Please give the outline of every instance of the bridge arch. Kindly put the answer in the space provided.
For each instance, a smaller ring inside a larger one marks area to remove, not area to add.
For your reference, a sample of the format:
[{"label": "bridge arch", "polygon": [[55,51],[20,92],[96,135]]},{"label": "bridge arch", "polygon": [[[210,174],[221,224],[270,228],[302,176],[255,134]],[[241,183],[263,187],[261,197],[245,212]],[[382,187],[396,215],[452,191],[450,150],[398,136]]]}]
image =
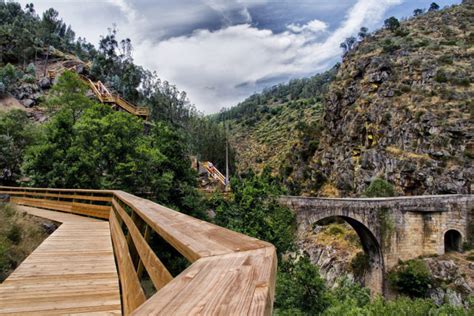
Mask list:
[{"label": "bridge arch", "polygon": [[358,235],[363,249],[368,258],[369,262],[368,266],[363,277],[365,286],[369,288],[373,294],[383,294],[384,266],[384,261],[381,246],[376,236],[369,227],[369,223],[362,217],[356,215],[358,214],[343,214],[346,212],[336,212],[338,211],[329,213],[324,212],[320,213],[312,213],[312,215],[307,218],[306,227],[312,227],[313,225],[325,220],[332,219],[341,219],[350,225]]},{"label": "bridge arch", "polygon": [[444,250],[446,254],[446,252],[455,251],[461,251],[462,249],[462,245],[463,239],[462,235],[458,230],[454,229],[448,229],[444,234]]}]

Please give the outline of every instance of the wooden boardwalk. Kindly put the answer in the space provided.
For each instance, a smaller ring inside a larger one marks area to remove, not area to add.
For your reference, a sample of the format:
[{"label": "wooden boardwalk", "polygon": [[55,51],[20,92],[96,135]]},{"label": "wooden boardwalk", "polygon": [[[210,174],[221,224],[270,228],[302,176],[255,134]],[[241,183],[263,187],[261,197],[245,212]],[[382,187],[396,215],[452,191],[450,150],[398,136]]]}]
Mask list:
[{"label": "wooden boardwalk", "polygon": [[44,241],[0,286],[0,315],[78,315],[83,314],[106,315],[121,315],[121,309],[119,283],[114,257],[109,226],[108,222],[60,212],[50,211],[21,206],[16,207],[28,213],[62,223],[57,230]]}]

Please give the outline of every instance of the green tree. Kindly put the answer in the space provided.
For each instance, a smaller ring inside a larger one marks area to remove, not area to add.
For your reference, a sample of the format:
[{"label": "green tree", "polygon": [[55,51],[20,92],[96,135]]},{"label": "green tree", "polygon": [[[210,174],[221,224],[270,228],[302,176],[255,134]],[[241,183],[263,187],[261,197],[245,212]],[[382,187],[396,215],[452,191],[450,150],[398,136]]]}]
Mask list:
[{"label": "green tree", "polygon": [[388,29],[392,31],[394,31],[400,27],[400,23],[397,18],[396,18],[392,16],[384,21],[384,26]]},{"label": "green tree", "polygon": [[439,10],[440,6],[436,3],[435,2],[431,3],[431,4],[429,8],[429,11],[435,11]]},{"label": "green tree", "polygon": [[282,254],[292,248],[294,239],[295,225],[295,220],[294,216],[289,209],[280,205],[276,198],[283,193],[281,188],[274,177],[270,176],[270,172],[267,168],[260,177],[250,172],[241,179],[232,178],[231,185],[233,192],[233,197],[229,200],[218,198],[211,203],[216,210],[215,222],[220,225],[272,243],[277,249],[278,253]]},{"label": "green tree", "polygon": [[416,259],[407,261],[397,266],[395,270],[391,271],[389,275],[389,281],[392,287],[401,293],[413,297],[426,297],[427,294],[433,283],[431,274],[425,263],[422,260]]},{"label": "green tree", "polygon": [[326,286],[324,280],[320,277],[319,272],[317,267],[311,263],[307,255],[302,255],[297,258],[291,257],[280,263],[277,276],[276,296],[275,305],[275,315],[318,315],[328,307],[330,302]]},{"label": "green tree", "polygon": [[423,14],[423,9],[418,9],[420,8],[416,9],[413,11],[413,14],[416,18],[416,16],[419,16]]},{"label": "green tree", "polygon": [[18,110],[14,110],[6,113],[0,113],[0,183],[4,185],[15,185],[21,174],[21,166],[23,162],[23,156],[28,147],[34,143],[38,136],[36,127],[30,122],[25,112]]},{"label": "green tree", "polygon": [[50,91],[47,103],[48,109],[53,113],[62,110],[67,111],[72,120],[72,124],[75,123],[85,109],[91,106],[94,102],[86,96],[86,92],[88,89],[87,85],[83,82],[75,72],[69,71],[65,71],[59,78],[57,82]]},{"label": "green tree", "polygon": [[370,184],[364,192],[364,196],[373,198],[374,197],[391,197],[395,195],[395,192],[392,184],[391,184],[385,180],[384,179],[376,178]]},{"label": "green tree", "polygon": [[2,86],[0,89],[0,96],[6,95],[13,87],[16,83],[19,77],[19,74],[16,69],[12,64],[9,63],[3,67],[0,67],[0,85]]}]

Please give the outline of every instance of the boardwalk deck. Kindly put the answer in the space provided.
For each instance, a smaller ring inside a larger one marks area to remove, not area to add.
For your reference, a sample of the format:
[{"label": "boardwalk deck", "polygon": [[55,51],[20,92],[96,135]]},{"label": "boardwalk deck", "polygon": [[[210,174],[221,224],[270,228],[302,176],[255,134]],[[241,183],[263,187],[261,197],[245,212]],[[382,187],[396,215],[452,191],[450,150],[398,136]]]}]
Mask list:
[{"label": "boardwalk deck", "polygon": [[18,206],[18,208],[36,216],[47,218],[55,221],[62,222],[61,226],[52,234],[0,285],[0,315],[54,315],[67,314],[71,315],[86,314],[94,314],[121,315],[121,309],[119,284],[112,246],[108,222],[65,213]]}]

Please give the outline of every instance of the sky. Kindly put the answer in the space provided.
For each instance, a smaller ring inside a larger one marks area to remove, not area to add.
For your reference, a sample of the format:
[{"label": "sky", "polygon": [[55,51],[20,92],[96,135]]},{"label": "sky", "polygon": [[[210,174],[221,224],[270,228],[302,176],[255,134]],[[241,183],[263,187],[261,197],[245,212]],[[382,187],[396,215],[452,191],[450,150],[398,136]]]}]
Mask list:
[{"label": "sky", "polygon": [[[414,9],[428,7],[431,1],[427,0],[133,0],[32,0],[39,14],[53,6],[67,24],[71,25],[77,36],[84,37],[96,47],[100,39],[114,23],[117,27],[119,39],[128,38],[132,40],[134,62],[148,69],[157,71],[160,78],[176,85],[178,89],[186,91],[190,100],[201,111],[207,114],[217,112],[224,107],[235,105],[250,95],[267,87],[293,79],[310,76],[328,69],[341,59],[342,52],[339,45],[347,36],[356,35],[362,26],[367,26],[371,32],[382,26],[384,20],[391,16],[402,17],[411,16]],[[437,0],[440,6],[459,4],[461,0]],[[20,1],[23,5],[32,1]]]}]

